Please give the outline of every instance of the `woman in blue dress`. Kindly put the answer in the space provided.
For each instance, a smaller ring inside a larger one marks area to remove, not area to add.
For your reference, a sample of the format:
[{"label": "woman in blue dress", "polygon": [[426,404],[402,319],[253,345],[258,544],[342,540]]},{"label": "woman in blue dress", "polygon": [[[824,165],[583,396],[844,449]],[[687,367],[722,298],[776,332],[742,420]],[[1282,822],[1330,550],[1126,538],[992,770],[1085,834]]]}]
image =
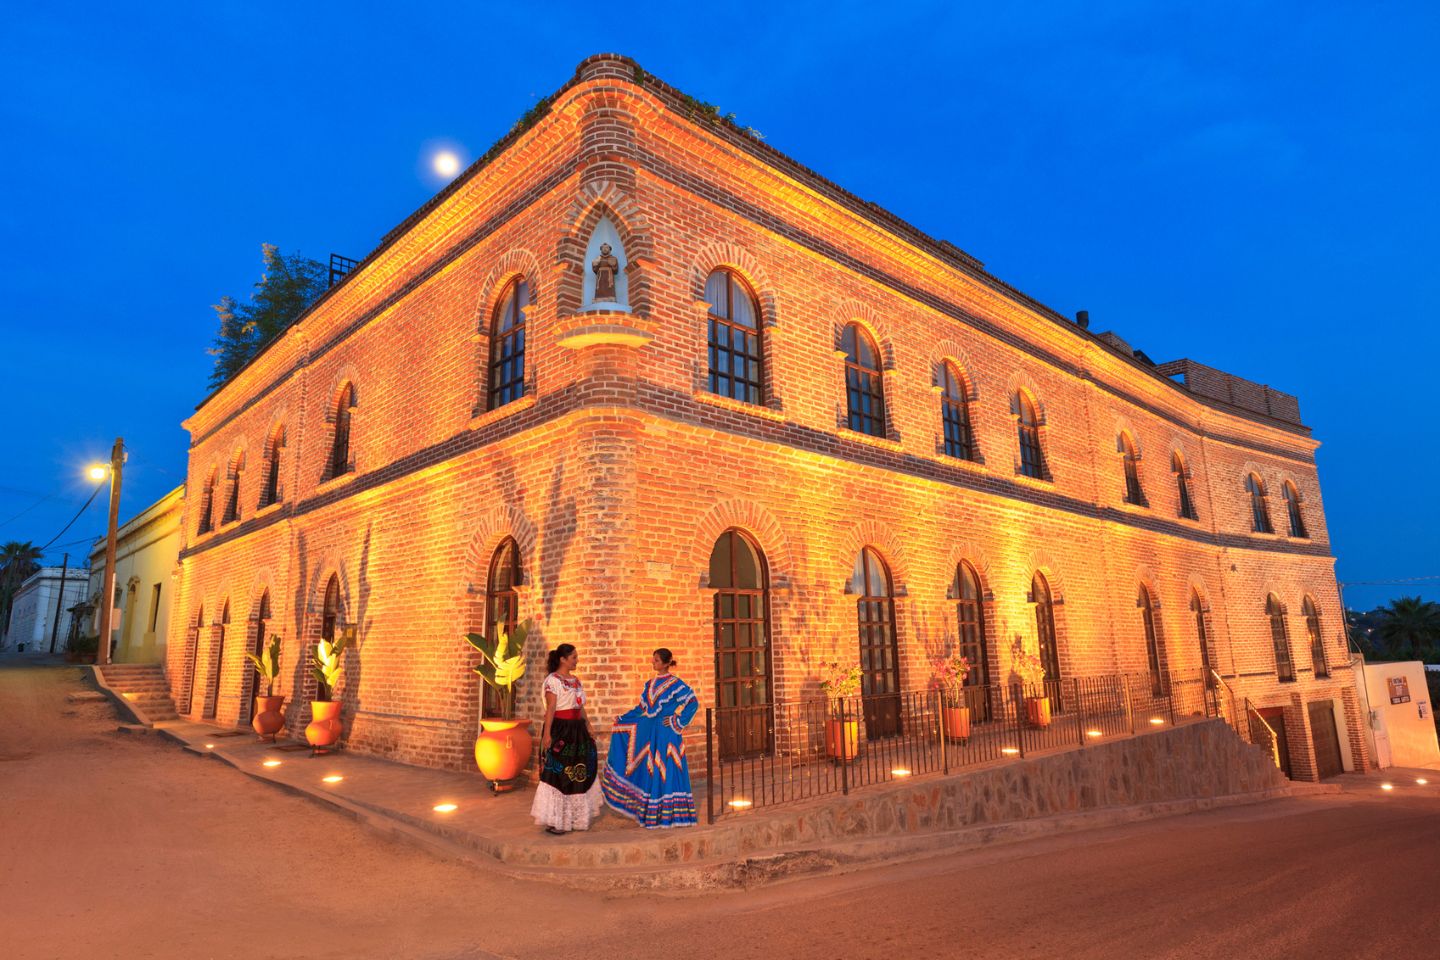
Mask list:
[{"label": "woman in blue dress", "polygon": [[648,828],[691,827],[698,822],[681,732],[697,712],[698,702],[690,687],[670,672],[677,662],[668,649],[656,649],[651,661],[657,675],[646,683],[639,705],[614,721],[602,787],[607,805]]}]

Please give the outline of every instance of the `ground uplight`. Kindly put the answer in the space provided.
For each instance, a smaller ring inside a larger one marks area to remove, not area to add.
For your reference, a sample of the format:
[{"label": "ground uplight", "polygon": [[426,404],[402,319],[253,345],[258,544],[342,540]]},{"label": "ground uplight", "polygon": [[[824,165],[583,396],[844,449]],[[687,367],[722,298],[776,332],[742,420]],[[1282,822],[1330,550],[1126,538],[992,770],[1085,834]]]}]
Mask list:
[{"label": "ground uplight", "polygon": [[1020,753],[1019,749],[1015,747],[1003,747],[1001,752],[1007,755],[1015,755]]},{"label": "ground uplight", "polygon": [[1102,731],[1093,729],[1086,732],[1088,736],[1092,738],[1097,738],[1103,736]]},{"label": "ground uplight", "polygon": [[1417,778],[1415,782],[1419,785],[1424,785],[1428,784],[1428,780],[1424,778]]},{"label": "ground uplight", "polygon": [[904,768],[896,768],[891,771],[893,776],[901,777],[911,776],[911,770]]},{"label": "ground uplight", "polygon": [[331,784],[343,781],[344,777],[340,775],[330,775],[322,778],[322,782]]},{"label": "ground uplight", "polygon": [[1380,784],[1380,788],[1385,791],[1392,791],[1394,788],[1393,784],[1388,782]]},{"label": "ground uplight", "polygon": [[753,802],[747,799],[740,799],[736,798],[728,802],[729,806],[736,809],[745,809],[752,806]]},{"label": "ground uplight", "polygon": [[1155,725],[1163,725],[1164,721],[1162,718],[1156,717],[1152,717],[1149,721],[1150,724]]},{"label": "ground uplight", "polygon": [[447,803],[436,804],[433,808],[434,812],[447,813],[455,811],[458,807],[455,803]]},{"label": "ground uplight", "polygon": [[204,745],[206,749],[213,749],[215,745],[214,743],[207,743]]},{"label": "ground uplight", "polygon": [[270,759],[263,762],[263,767],[272,768],[281,765],[282,761],[275,759]]}]

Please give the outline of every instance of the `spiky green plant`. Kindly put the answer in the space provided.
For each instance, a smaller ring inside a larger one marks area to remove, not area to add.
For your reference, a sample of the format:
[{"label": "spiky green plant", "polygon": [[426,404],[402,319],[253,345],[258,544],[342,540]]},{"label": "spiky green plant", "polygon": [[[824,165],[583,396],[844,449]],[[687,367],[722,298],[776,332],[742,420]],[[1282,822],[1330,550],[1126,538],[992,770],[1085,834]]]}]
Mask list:
[{"label": "spiky green plant", "polygon": [[528,619],[508,633],[503,622],[496,622],[490,639],[478,633],[467,633],[464,638],[481,654],[481,663],[474,670],[484,682],[495,689],[502,719],[513,720],[515,685],[525,672],[524,647],[533,622]]},{"label": "spiky green plant", "polygon": [[265,680],[266,688],[266,696],[272,696],[274,684],[279,675],[279,662],[281,642],[279,636],[271,636],[269,647],[258,656],[247,651],[245,655],[261,679]]},{"label": "spiky green plant", "polygon": [[312,661],[312,674],[317,682],[317,700],[322,702],[330,700],[342,672],[341,654],[345,646],[344,635],[339,635],[332,641],[321,639],[317,644]]}]

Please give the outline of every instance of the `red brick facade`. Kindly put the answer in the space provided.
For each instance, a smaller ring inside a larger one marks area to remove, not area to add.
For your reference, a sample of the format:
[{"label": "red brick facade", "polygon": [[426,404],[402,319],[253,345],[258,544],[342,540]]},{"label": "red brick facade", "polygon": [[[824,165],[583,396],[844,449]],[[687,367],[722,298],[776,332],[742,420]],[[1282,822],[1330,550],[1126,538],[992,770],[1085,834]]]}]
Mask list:
[{"label": "red brick facade", "polygon": [[[1053,592],[1060,665],[1067,676],[1148,669],[1138,593],[1150,591],[1164,667],[1199,674],[1200,655],[1192,596],[1199,596],[1217,669],[1256,705],[1290,707],[1296,775],[1315,767],[1303,703],[1332,698],[1356,764],[1365,763],[1311,439],[1293,399],[1185,360],[1157,368],[1062,318],[985,273],[977,261],[826,183],[618,57],[595,57],[531,120],[396,231],[354,272],[187,421],[192,438],[181,583],[168,651],[177,704],[185,711],[194,665],[196,714],[218,660],[220,723],[247,716],[244,651],[253,641],[260,598],[269,591],[268,632],[283,637],[283,694],[304,701],[303,650],[319,636],[326,583],[338,577],[341,621],[356,630],[341,691],[350,747],[428,765],[467,765],[480,701],[464,631],[483,628],[490,561],[506,536],[520,547],[519,617],[532,619],[531,676],[519,702],[532,713],[545,648],[573,641],[600,726],[635,699],[655,646],[675,649],[685,677],[710,704],[716,687],[709,560],[716,538],[736,527],[764,553],[774,698],[815,696],[818,659],[856,657],[857,599],[846,587],[862,547],[876,549],[892,578],[901,683],[924,686],[930,659],[956,643],[956,601],[947,594],[961,559],[979,572],[991,679],[1009,681],[1011,649],[1036,647],[1031,578],[1042,572]],[[762,404],[716,397],[708,388],[706,277],[717,268],[731,269],[755,292],[763,363]],[[514,279],[528,283],[523,399],[487,410],[493,314]],[[885,402],[883,438],[847,430],[843,329],[853,322],[875,341]],[[630,312],[583,309],[587,241],[604,216],[623,242]],[[940,387],[945,362],[958,372],[974,436],[974,461],[944,455]],[[1021,475],[1015,403],[1020,390],[1036,404],[1046,478]],[[1282,602],[1297,679],[1278,682],[1267,595]],[[339,397],[352,385],[349,471],[330,477]],[[1302,606],[1308,595],[1317,608],[1331,677],[1315,678]],[[1250,472],[1264,481],[1274,534],[1251,533]],[[1131,440],[1146,505],[1125,503],[1122,432]],[[259,509],[274,439],[279,437],[279,502]],[[1298,490],[1307,536],[1290,537],[1282,487]],[[1180,453],[1197,519],[1181,519],[1173,455]],[[212,471],[215,531],[197,534]],[[221,522],[238,473],[239,519]],[[299,701],[289,715],[297,731],[309,715]]]}]

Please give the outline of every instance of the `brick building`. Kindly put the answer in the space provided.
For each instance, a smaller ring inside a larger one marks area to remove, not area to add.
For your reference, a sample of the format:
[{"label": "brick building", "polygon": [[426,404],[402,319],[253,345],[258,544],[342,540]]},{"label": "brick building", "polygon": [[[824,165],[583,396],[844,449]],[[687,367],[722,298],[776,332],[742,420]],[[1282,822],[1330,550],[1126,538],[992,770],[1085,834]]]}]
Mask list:
[{"label": "brick building", "polygon": [[[1018,651],[1038,653],[1055,676],[1215,668],[1236,691],[1285,724],[1295,776],[1317,776],[1317,725],[1333,711],[1348,764],[1366,765],[1310,433],[1293,398],[1187,360],[1156,365],[1112,334],[1094,334],[987,274],[979,261],[824,180],[620,56],[585,60],[574,77],[457,180],[389,234],[369,257],[193,415],[179,588],[168,665],[179,710],[229,723],[248,719],[250,679],[241,654],[265,636],[280,635],[292,728],[309,719],[303,650],[325,632],[354,630],[341,692],[351,748],[430,765],[467,766],[482,702],[463,634],[499,617],[533,618],[532,674],[550,645],[574,641],[600,726],[635,699],[655,646],[670,646],[707,704],[815,697],[819,659],[865,660],[867,691],[924,687],[933,655],[960,648],[980,664],[974,680],[1007,683]],[[519,701],[536,713],[533,683]]]}]

